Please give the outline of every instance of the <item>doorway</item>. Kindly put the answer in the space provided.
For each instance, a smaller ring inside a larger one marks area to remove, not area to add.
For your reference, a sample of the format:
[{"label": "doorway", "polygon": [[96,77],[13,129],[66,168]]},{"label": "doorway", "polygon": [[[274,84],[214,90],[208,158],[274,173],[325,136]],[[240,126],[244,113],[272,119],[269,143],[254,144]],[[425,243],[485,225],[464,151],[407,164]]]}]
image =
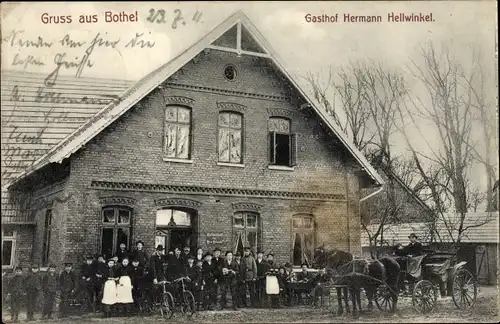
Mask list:
[{"label": "doorway", "polygon": [[197,215],[196,211],[187,209],[165,208],[157,211],[156,220],[156,245],[162,244],[165,249],[165,253],[172,251],[177,247],[183,249],[184,245],[191,247],[191,251],[195,250],[197,246],[197,234],[196,230],[197,226]]},{"label": "doorway", "polygon": [[172,250],[178,247],[182,250],[184,246],[190,246],[192,250],[197,247],[192,247],[192,236],[193,232],[192,229],[171,229],[170,232],[169,243],[168,241],[169,250]]}]

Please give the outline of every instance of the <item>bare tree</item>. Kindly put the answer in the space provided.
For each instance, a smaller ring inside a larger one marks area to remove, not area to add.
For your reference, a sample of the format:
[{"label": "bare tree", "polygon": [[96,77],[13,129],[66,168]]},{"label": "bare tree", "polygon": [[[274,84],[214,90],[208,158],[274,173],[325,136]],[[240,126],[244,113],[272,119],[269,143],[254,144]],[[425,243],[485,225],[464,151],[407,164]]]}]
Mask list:
[{"label": "bare tree", "polygon": [[[421,139],[427,144],[427,153],[417,150],[410,140],[405,127],[401,128],[421,176],[432,198],[435,210],[440,221],[444,223],[447,233],[453,242],[460,243],[466,231],[471,228],[484,225],[488,221],[465,222],[468,210],[471,205],[470,194],[474,192],[468,180],[472,164],[476,157],[477,142],[473,139],[474,116],[473,112],[475,101],[471,86],[474,76],[474,71],[468,72],[462,69],[463,64],[453,56],[448,47],[444,47],[440,56],[431,42],[427,47],[420,47],[420,56],[423,60],[422,64],[411,61],[411,72],[424,87],[426,91],[426,98],[416,97],[410,109],[406,109],[416,126],[416,118],[430,122],[437,131],[437,143],[431,144],[426,141],[426,136],[422,135]],[[434,173],[428,174],[421,160],[433,165]],[[452,217],[448,215],[459,215]],[[451,209],[452,213],[447,212]]]},{"label": "bare tree", "polygon": [[[405,183],[411,187],[417,184],[413,177],[418,174],[411,170],[410,164],[404,165],[391,154],[391,140],[397,129],[398,113],[406,95],[406,90],[402,73],[398,70],[392,71],[386,68],[380,63],[369,60],[365,62],[352,63],[341,69],[335,76],[331,68],[325,82],[321,82],[321,77],[309,73],[306,78],[313,91],[314,97],[324,110],[330,114],[337,125],[344,133],[348,134],[358,149],[364,153],[376,168],[383,169],[388,178],[383,192],[362,206],[362,215],[361,224],[368,236],[370,242],[370,246],[375,247],[384,241],[384,230],[388,229],[388,224],[396,224],[403,215],[406,200],[400,196],[400,181],[412,181],[416,183]],[[340,98],[341,107],[346,122],[342,122],[341,114],[336,105],[335,97]],[[400,172],[404,180],[398,178]]]}]

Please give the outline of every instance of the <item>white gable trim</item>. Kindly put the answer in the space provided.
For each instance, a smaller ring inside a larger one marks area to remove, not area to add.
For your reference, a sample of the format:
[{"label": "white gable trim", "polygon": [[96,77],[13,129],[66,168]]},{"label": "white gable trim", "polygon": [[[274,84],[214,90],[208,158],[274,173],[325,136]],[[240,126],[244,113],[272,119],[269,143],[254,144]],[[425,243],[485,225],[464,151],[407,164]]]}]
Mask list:
[{"label": "white gable trim", "polygon": [[[121,116],[129,109],[160,85],[202,51],[209,46],[218,38],[235,25],[241,23],[254,38],[257,43],[268,53],[269,57],[300,93],[309,103],[322,119],[363,167],[366,172],[380,185],[384,183],[383,179],[367,160],[364,156],[342,132],[337,130],[332,118],[316,106],[313,101],[298,85],[294,77],[287,72],[281,60],[262,35],[242,11],[237,11],[188,49],[164,65],[149,74],[134,85],[121,96],[123,100],[117,103],[113,102],[104,108],[78,129],[50,150],[30,167],[18,175],[8,186],[12,185],[30,174],[51,163],[60,163],[74,153]],[[256,55],[252,51],[248,55]]]}]

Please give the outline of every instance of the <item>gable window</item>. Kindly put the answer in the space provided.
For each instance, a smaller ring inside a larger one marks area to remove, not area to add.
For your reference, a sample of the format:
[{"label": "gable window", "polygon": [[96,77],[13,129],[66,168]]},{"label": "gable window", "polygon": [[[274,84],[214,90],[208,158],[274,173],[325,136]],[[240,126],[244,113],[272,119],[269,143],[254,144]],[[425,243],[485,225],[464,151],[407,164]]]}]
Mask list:
[{"label": "gable window", "polygon": [[181,106],[167,106],[165,110],[165,119],[164,142],[164,153],[166,158],[181,159],[190,159],[191,143],[191,109]]},{"label": "gable window", "polygon": [[291,133],[291,125],[290,120],[286,118],[274,117],[269,119],[269,145],[270,163],[271,165],[292,167],[296,165],[297,144],[296,135]]},{"label": "gable window", "polygon": [[45,218],[44,233],[43,238],[42,259],[42,264],[43,266],[47,266],[49,261],[50,249],[51,234],[52,216],[53,216],[52,209],[47,209],[45,213]]},{"label": "gable window", "polygon": [[292,220],[292,231],[293,265],[300,265],[305,262],[310,265],[312,265],[315,240],[315,232],[314,219],[312,215],[295,215]]},{"label": "gable window", "polygon": [[15,255],[16,235],[16,231],[12,230],[5,226],[2,230],[2,268],[12,268],[14,265]]},{"label": "gable window", "polygon": [[218,158],[219,162],[242,164],[242,124],[243,118],[241,114],[233,112],[221,112],[219,115],[219,119],[218,123],[219,129],[218,152]]},{"label": "gable window", "polygon": [[234,252],[243,255],[243,249],[246,247],[250,247],[253,252],[256,253],[257,249],[261,248],[261,244],[259,214],[254,212],[236,212],[233,217],[233,240]]},{"label": "gable window", "polygon": [[124,243],[128,249],[130,248],[131,230],[131,222],[132,210],[127,207],[106,207],[102,209],[102,220],[101,243],[101,252],[108,258],[113,256],[118,249],[120,244]]}]

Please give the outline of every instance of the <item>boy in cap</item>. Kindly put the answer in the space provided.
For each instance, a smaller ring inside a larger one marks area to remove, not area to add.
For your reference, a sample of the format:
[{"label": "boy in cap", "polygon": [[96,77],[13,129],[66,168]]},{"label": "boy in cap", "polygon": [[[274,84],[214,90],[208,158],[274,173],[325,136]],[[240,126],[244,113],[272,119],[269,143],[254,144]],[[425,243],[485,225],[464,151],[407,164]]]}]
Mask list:
[{"label": "boy in cap", "polygon": [[185,284],[187,284],[187,288],[192,292],[195,298],[195,301],[199,308],[200,303],[201,301],[199,297],[200,295],[202,277],[201,274],[201,269],[194,264],[194,257],[190,255],[187,259],[187,262],[185,270],[186,272],[186,276],[191,280]]},{"label": "boy in cap", "polygon": [[72,263],[66,262],[64,265],[64,271],[60,273],[59,280],[59,284],[61,292],[61,298],[59,310],[61,318],[67,317],[69,309],[69,301],[72,294],[76,291],[77,283],[77,278],[72,269]]},{"label": "boy in cap", "polygon": [[39,294],[41,290],[41,278],[39,272],[39,264],[32,264],[31,270],[26,279],[27,304],[27,320],[30,321],[34,320],[34,314],[36,307],[36,302]]},{"label": "boy in cap", "polygon": [[[104,257],[101,253],[100,255],[97,256],[97,261],[95,267],[95,287],[96,295],[97,297],[102,296],[101,295],[105,281],[104,277],[107,267]],[[100,307],[100,303],[96,306]]]},{"label": "boy in cap", "polygon": [[144,286],[143,288],[144,282],[144,269],[140,264],[138,259],[132,259],[131,273],[132,293],[134,301],[136,308],[140,307],[139,306],[140,298],[142,290],[143,292]]},{"label": "boy in cap", "polygon": [[85,263],[82,268],[81,275],[81,279],[85,289],[87,296],[87,301],[88,305],[92,305],[93,301],[93,296],[95,289],[95,285],[97,277],[96,276],[96,266],[94,263],[93,257],[91,255],[87,255],[85,261]]},{"label": "boy in cap", "polygon": [[204,301],[204,288],[203,271],[203,267],[204,261],[202,260],[196,260],[196,268],[198,276],[198,293],[195,297],[197,301],[198,307],[198,312],[202,309]]},{"label": "boy in cap", "polygon": [[7,292],[11,294],[11,320],[14,322],[19,322],[18,317],[25,289],[25,285],[24,278],[22,274],[22,269],[17,265],[14,269],[14,276],[9,280]]},{"label": "boy in cap", "polygon": [[42,315],[42,319],[51,319],[55,301],[58,285],[58,279],[56,273],[56,267],[54,264],[50,264],[48,268],[48,274],[44,276],[42,282],[42,286],[44,297],[44,303]]},{"label": "boy in cap", "polygon": [[250,247],[245,247],[244,251],[244,255],[241,262],[242,262],[241,268],[242,274],[242,297],[244,295],[243,306],[247,306],[246,303],[246,296],[247,290],[249,291],[250,299],[253,307],[256,305],[255,283],[257,276],[257,266],[254,257],[250,253]]}]

